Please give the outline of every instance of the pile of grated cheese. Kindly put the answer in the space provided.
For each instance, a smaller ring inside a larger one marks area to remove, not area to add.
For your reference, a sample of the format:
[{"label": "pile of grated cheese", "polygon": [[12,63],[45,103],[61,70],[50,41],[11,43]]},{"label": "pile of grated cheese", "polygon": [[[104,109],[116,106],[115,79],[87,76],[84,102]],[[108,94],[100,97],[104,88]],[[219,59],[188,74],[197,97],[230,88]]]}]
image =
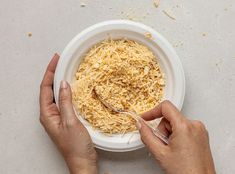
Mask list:
[{"label": "pile of grated cheese", "polygon": [[155,56],[150,49],[145,46],[134,41],[125,39],[115,40],[110,39],[100,42],[91,48],[84,57],[82,62],[79,66],[75,75],[75,79],[72,83],[73,101],[75,107],[82,116],[91,124],[94,129],[97,129],[104,133],[110,134],[130,132],[136,130],[135,124],[135,120],[128,116],[112,112],[104,106],[94,94],[92,90],[97,89],[104,99],[114,107],[117,108],[127,109],[140,114],[151,109],[160,103],[162,99],[165,83],[164,76],[160,68]]}]

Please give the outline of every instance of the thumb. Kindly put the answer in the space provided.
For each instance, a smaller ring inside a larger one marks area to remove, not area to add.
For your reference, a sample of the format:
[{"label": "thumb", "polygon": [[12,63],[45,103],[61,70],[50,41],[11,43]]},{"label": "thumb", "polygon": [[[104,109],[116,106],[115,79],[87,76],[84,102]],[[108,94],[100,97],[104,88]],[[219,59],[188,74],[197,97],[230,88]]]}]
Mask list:
[{"label": "thumb", "polygon": [[70,85],[66,81],[62,80],[60,85],[59,100],[59,105],[60,111],[62,122],[69,122],[75,120],[77,120],[77,118],[73,108],[72,99],[72,94]]},{"label": "thumb", "polygon": [[148,127],[144,121],[140,120],[136,123],[137,129],[138,129],[140,133],[141,139],[146,146],[149,150],[150,152],[154,154],[157,159],[161,157],[164,153],[166,149],[166,145],[158,138],[153,134],[152,130]]}]

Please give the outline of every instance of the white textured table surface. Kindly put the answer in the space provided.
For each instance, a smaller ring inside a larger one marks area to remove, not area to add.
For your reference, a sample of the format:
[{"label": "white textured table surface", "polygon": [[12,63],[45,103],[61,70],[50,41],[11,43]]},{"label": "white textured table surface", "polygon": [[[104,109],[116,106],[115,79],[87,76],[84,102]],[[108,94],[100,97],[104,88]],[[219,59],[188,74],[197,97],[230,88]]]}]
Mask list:
[{"label": "white textured table surface", "polygon": [[[218,173],[225,174],[235,173],[234,157],[235,153],[235,23],[235,0],[173,0],[162,0],[159,8],[154,8],[152,0],[84,0],[86,6],[81,8],[79,0],[19,0],[0,0],[0,7],[0,174],[23,174],[27,173],[38,174],[63,174],[68,172],[63,160],[39,123],[39,108],[38,103],[39,85],[46,66],[55,51],[61,53],[66,44],[79,32],[92,24],[109,19],[131,18],[151,26],[164,35],[174,46],[182,61],[186,76],[186,96],[183,111],[189,118],[202,120],[206,125],[209,131],[212,151]],[[158,167],[145,149],[127,153],[111,153],[99,151],[100,165],[100,173],[109,172],[113,174],[128,174],[132,173],[139,174],[151,174],[162,173]],[[164,14],[163,10],[169,11],[177,20],[172,20]],[[27,36],[30,31],[32,36]]]}]

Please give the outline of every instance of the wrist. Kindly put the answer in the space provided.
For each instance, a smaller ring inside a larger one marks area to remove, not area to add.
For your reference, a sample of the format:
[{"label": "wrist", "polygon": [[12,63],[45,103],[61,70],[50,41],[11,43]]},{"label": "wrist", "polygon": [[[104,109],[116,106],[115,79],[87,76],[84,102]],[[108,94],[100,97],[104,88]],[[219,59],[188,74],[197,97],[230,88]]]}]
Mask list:
[{"label": "wrist", "polygon": [[96,160],[90,160],[82,158],[77,158],[73,159],[67,159],[66,162],[68,166],[70,173],[71,174],[96,174],[98,173],[98,169]]}]

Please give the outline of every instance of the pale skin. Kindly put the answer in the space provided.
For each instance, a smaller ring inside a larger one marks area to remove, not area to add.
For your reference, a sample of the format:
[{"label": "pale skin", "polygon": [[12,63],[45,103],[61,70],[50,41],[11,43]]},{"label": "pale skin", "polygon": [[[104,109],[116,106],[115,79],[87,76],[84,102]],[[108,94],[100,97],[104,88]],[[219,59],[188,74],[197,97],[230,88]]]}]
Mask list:
[{"label": "pale skin", "polygon": [[[141,121],[137,122],[137,128],[139,129],[142,141],[153,155],[166,174],[215,174],[215,170],[210,148],[208,133],[204,125],[199,121],[192,121],[185,118],[172,103],[168,101],[164,101],[158,106],[150,111],[146,112],[141,116],[146,120],[152,120],[158,118],[163,118],[158,127],[160,131],[169,137],[169,144],[167,145],[153,135],[150,129]],[[66,81],[62,81],[59,94],[59,109],[55,103],[54,104],[52,85],[53,87],[54,74],[59,57],[59,55],[55,54],[48,66],[40,86],[40,121],[48,134],[64,158],[71,174],[98,174],[98,158],[92,141],[88,132],[76,116],[76,115],[73,109],[71,89],[70,86]]]}]

